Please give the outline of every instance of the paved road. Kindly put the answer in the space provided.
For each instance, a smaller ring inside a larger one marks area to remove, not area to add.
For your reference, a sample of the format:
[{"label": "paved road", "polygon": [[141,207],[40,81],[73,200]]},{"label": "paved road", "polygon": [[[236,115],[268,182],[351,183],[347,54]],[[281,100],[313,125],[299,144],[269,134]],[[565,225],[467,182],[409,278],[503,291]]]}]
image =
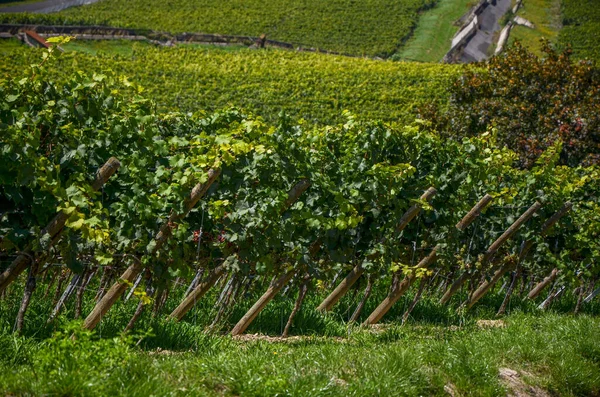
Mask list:
[{"label": "paved road", "polygon": [[90,4],[100,0],[45,0],[38,2],[12,6],[8,7],[0,8],[0,13],[17,13],[21,12],[40,13],[50,13],[59,11],[69,7]]},{"label": "paved road", "polygon": [[511,0],[496,0],[487,6],[479,16],[480,25],[479,29],[473,38],[466,45],[460,58],[460,62],[474,62],[483,60],[488,58],[488,53],[489,47],[493,44],[494,34],[502,29],[499,23],[501,19],[511,7]]}]

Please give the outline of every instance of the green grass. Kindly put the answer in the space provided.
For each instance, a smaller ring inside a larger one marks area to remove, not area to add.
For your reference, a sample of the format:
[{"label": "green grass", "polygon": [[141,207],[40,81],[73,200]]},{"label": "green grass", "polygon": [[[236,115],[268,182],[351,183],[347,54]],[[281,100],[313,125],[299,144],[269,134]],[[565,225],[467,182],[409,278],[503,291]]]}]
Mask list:
[{"label": "green grass", "polygon": [[265,33],[269,38],[305,46],[352,54],[386,57],[392,55],[409,36],[417,23],[419,10],[430,7],[436,0],[366,0],[362,1],[346,0],[306,0],[301,2],[290,0],[282,0],[267,2],[256,0],[234,0],[230,1],[208,0],[195,1],[187,0],[106,0],[87,6],[70,8],[54,15],[24,17],[14,16],[3,16],[4,20],[25,20],[29,18],[39,23],[95,24],[156,30],[175,33],[192,32],[258,36]]},{"label": "green grass", "polygon": [[440,62],[450,48],[452,39],[460,27],[457,23],[461,16],[468,12],[473,2],[472,0],[440,0],[435,7],[422,13],[419,20],[419,23],[413,34],[406,44],[398,53],[395,58],[411,61],[428,62]]},{"label": "green grass", "polygon": [[[63,55],[56,65],[52,65],[50,74],[57,78],[82,70],[91,73],[109,69],[144,87],[146,96],[154,99],[162,110],[210,111],[232,106],[240,107],[271,120],[277,119],[279,113],[283,111],[294,118],[304,118],[307,122],[332,123],[343,120],[342,113],[347,108],[360,119],[381,119],[387,121],[414,121],[414,109],[425,103],[445,103],[448,95],[446,88],[460,73],[460,66],[404,63],[275,50],[226,49],[205,46],[166,48],[135,42],[130,48],[122,42],[92,42],[74,41],[65,48],[74,50]],[[0,50],[5,54],[0,69],[0,79],[17,75],[14,70],[41,60],[41,51],[15,46],[13,42],[3,42]]]},{"label": "green grass", "polygon": [[[221,287],[212,289],[180,323],[168,322],[163,318],[180,302],[186,281],[172,291],[162,314],[153,318],[147,309],[138,322],[133,335],[122,335],[121,331],[137,307],[136,297],[128,302],[120,300],[104,318],[93,336],[80,330],[80,323],[73,323],[74,297],[69,300],[64,311],[53,324],[46,324],[55,287],[44,297],[48,282],[41,277],[25,320],[24,337],[14,336],[11,332],[23,289],[24,279],[12,285],[6,298],[0,301],[0,395],[157,395],[245,395],[253,396],[276,395],[302,396],[445,395],[444,387],[451,383],[461,395],[484,396],[506,395],[506,391],[498,379],[498,368],[507,367],[524,373],[526,381],[555,395],[592,396],[600,394],[600,304],[598,300],[583,306],[583,313],[577,316],[569,315],[575,300],[570,294],[554,304],[548,313],[535,310],[537,302],[524,302],[516,295],[503,320],[505,327],[485,328],[477,324],[477,319],[495,319],[494,314],[504,296],[498,289],[484,297],[473,310],[466,313],[455,309],[466,296],[465,290],[453,298],[450,305],[440,306],[435,292],[425,294],[405,326],[398,325],[400,318],[416,292],[416,285],[384,317],[384,326],[375,331],[346,324],[347,319],[360,298],[364,280],[359,283],[357,293],[351,290],[328,315],[314,310],[331,288],[312,287],[292,329],[292,334],[305,336],[272,343],[265,340],[241,341],[224,335],[263,292],[270,280],[257,281],[246,295],[238,299],[232,312],[212,334],[205,331],[216,313],[214,306]],[[298,292],[293,288],[277,296],[258,317],[247,332],[279,335]],[[390,277],[385,277],[376,283],[362,315],[362,321],[387,293]],[[88,313],[94,305],[93,297],[98,287],[99,274],[84,293],[83,314]]]},{"label": "green grass", "polygon": [[516,14],[530,21],[535,25],[535,29],[531,29],[523,26],[515,25],[511,31],[510,42],[519,41],[525,46],[531,49],[538,56],[542,55],[541,39],[546,39],[555,44],[558,40],[559,32],[561,28],[560,9],[560,0],[528,0],[523,2],[521,7]]},{"label": "green grass", "polygon": [[[0,335],[0,367],[3,375],[0,379],[0,393],[11,395],[125,395],[129,396],[164,395],[235,395],[254,396],[277,395],[302,396],[445,395],[444,386],[451,384],[461,395],[484,396],[506,395],[506,388],[498,379],[498,370],[505,367],[524,372],[526,382],[558,395],[569,396],[597,395],[600,391],[600,319],[586,316],[573,317],[550,314],[539,316],[517,314],[506,318],[507,327],[483,329],[473,325],[458,327],[423,326],[391,327],[377,334],[359,330],[342,339],[306,338],[287,343],[243,342],[226,337],[196,334],[195,344],[185,351],[177,352],[134,347],[135,339],[92,339],[77,330],[77,324],[61,336],[43,342],[4,334]],[[68,338],[75,331],[76,339]]]}]

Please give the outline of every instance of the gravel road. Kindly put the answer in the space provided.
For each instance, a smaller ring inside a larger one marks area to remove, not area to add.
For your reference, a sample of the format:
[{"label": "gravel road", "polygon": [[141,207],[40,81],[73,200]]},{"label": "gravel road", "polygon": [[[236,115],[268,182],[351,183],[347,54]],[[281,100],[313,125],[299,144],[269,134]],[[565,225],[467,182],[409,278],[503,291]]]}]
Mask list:
[{"label": "gravel road", "polygon": [[50,13],[59,11],[69,7],[90,4],[100,0],[45,0],[38,2],[0,8],[0,13],[18,13],[22,12],[37,13]]},{"label": "gravel road", "polygon": [[511,0],[496,0],[487,6],[479,16],[480,25],[479,29],[475,35],[467,44],[459,61],[464,63],[480,61],[488,58],[489,52],[489,48],[494,42],[494,34],[502,29],[499,23],[501,19],[511,7]]}]

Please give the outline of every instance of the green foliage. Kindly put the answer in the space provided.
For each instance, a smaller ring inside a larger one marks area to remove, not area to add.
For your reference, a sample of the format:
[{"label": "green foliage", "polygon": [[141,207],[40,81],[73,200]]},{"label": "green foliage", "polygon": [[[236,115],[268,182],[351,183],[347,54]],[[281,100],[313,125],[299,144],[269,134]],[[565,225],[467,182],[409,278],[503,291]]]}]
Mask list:
[{"label": "green foliage", "polygon": [[70,8],[56,15],[38,16],[3,16],[4,21],[29,21],[34,20],[38,23],[105,25],[120,27],[150,29],[175,33],[190,32],[259,36],[265,33],[268,38],[300,45],[351,54],[386,57],[392,55],[410,35],[417,22],[419,11],[434,5],[436,0],[404,0],[400,1],[380,0],[359,1],[337,0],[324,1],[310,0],[302,2],[288,1],[261,2],[256,0],[246,1],[237,0],[225,2],[214,0],[190,1],[148,1],[136,0],[124,2],[117,0],[108,0],[87,6]]},{"label": "green foliage", "polygon": [[576,57],[581,58],[586,58],[598,61],[600,60],[600,51],[598,47],[597,38],[600,34],[600,10],[597,3],[593,0],[562,0],[562,7],[563,27],[560,32],[559,39],[560,43],[566,46],[571,46]]},{"label": "green foliage", "polygon": [[[158,48],[147,45],[134,45],[130,55],[122,56],[107,51],[97,56],[68,53],[48,65],[48,75],[52,80],[61,81],[79,71],[99,72],[110,69],[144,87],[144,96],[152,98],[161,110],[174,110],[183,112],[216,111],[233,105],[252,112],[272,122],[276,121],[281,111],[296,119],[302,118],[312,123],[331,124],[343,122],[342,112],[349,109],[359,120],[410,121],[417,106],[433,102],[442,105],[447,101],[447,86],[459,71],[459,67],[444,65],[420,65],[285,51],[230,50],[214,48],[191,48],[187,46],[172,48]],[[18,49],[12,47],[5,51],[0,68],[0,76],[12,77],[16,69],[25,68],[39,60],[40,52],[28,48]],[[66,46],[86,46],[95,52],[99,45],[74,40]],[[118,52],[123,52],[120,45],[116,44]]]},{"label": "green foliage", "polygon": [[[477,256],[536,199],[545,207],[520,234],[523,239],[536,238],[540,247],[530,264],[532,271],[545,274],[547,263],[569,267],[566,278],[598,258],[598,248],[583,249],[577,241],[594,241],[598,234],[597,227],[581,228],[583,223],[597,218],[597,207],[586,204],[598,199],[597,169],[557,167],[562,145],[550,146],[530,172],[513,168],[516,154],[498,144],[495,129],[478,137],[446,141],[422,122],[403,127],[376,122],[361,122],[345,112],[346,123],[324,127],[295,124],[283,115],[276,127],[234,109],[210,115],[157,114],[153,103],[139,96],[140,87],[107,74],[76,74],[64,83],[55,83],[46,76],[49,57],[22,77],[7,82],[0,87],[0,119],[4,132],[0,174],[4,191],[0,198],[6,211],[0,223],[5,251],[22,251],[33,239],[36,252],[48,251],[49,238],[40,234],[40,228],[60,209],[70,217],[58,248],[72,270],[81,269],[81,258],[90,255],[105,266],[125,254],[135,255],[161,279],[189,273],[201,257],[209,260],[209,267],[225,264],[230,270],[244,275],[278,274],[291,268],[325,280],[340,269],[360,263],[367,271],[380,276],[415,263],[416,243],[423,254],[437,244],[444,244],[438,263],[441,268],[481,266]],[[173,236],[164,250],[153,254],[156,230],[173,212],[182,213],[184,200],[195,184],[206,182],[208,168],[220,168],[223,173],[206,198],[188,217],[172,226]],[[559,236],[575,234],[575,240],[559,238],[553,249],[535,234],[540,224],[568,200],[575,201],[577,212],[567,232],[561,230]],[[486,192],[495,195],[497,207],[487,213],[474,240],[453,227]],[[430,185],[439,191],[430,206],[425,204],[423,215],[400,234],[397,230],[400,217]],[[91,191],[88,179],[112,155],[123,163],[119,172],[98,194]],[[289,189],[302,179],[311,180],[311,186],[290,209],[283,207]],[[509,245],[497,255],[515,253]],[[321,247],[316,255],[309,254],[312,245]],[[595,266],[587,269],[593,275],[600,270]]]},{"label": "green foliage", "polygon": [[460,27],[457,22],[473,5],[473,0],[439,0],[434,7],[424,12],[420,15],[419,21],[413,33],[406,43],[393,57],[393,59],[423,62],[440,62],[443,58],[450,48],[452,39]]},{"label": "green foliage", "polygon": [[545,46],[546,57],[540,59],[517,43],[504,53],[487,61],[486,70],[467,70],[463,76],[453,84],[450,105],[447,111],[435,112],[423,111],[434,120],[434,124],[454,138],[482,134],[494,125],[498,130],[500,143],[518,152],[522,166],[531,167],[542,152],[559,141],[564,142],[560,155],[561,163],[573,166],[580,164],[597,164],[600,160],[600,73],[592,64],[585,62],[575,63],[570,59],[568,51],[560,54]]}]

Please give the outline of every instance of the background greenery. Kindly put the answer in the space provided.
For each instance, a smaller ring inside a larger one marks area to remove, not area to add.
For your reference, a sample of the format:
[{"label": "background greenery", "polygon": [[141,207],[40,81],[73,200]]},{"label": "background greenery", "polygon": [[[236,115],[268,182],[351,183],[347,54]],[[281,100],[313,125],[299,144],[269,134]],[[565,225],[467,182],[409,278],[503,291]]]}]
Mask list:
[{"label": "background greenery", "polygon": [[[237,106],[256,113],[268,120],[275,120],[282,110],[293,118],[303,118],[310,122],[324,124],[343,120],[342,112],[347,109],[361,119],[379,119],[387,121],[408,121],[414,118],[414,109],[426,103],[444,103],[448,95],[446,88],[460,72],[460,66],[434,65],[423,65],[276,50],[261,51],[244,49],[235,50],[212,47],[189,47],[163,48],[140,44],[83,42],[77,40],[66,46],[83,52],[65,54],[49,72],[52,78],[61,79],[77,71],[89,72],[110,69],[129,78],[145,88],[144,95],[154,99],[161,110],[211,111],[230,106]],[[0,42],[3,61],[0,65],[0,76],[14,76],[15,71],[40,59],[41,52],[13,43]],[[95,51],[96,57],[87,54]]]},{"label": "background greenery", "polygon": [[34,17],[38,23],[88,24],[149,29],[174,33],[191,32],[259,36],[264,33],[271,39],[289,42],[294,44],[350,54],[387,57],[394,53],[409,36],[417,23],[419,11],[433,6],[436,0],[404,0],[400,1],[382,0],[355,1],[351,0],[304,0],[300,1],[286,0],[265,2],[256,0],[234,0],[230,1],[208,0],[195,1],[189,0],[131,0],[126,2],[118,0],[105,0],[88,6],[70,8],[55,15],[39,16]]}]

